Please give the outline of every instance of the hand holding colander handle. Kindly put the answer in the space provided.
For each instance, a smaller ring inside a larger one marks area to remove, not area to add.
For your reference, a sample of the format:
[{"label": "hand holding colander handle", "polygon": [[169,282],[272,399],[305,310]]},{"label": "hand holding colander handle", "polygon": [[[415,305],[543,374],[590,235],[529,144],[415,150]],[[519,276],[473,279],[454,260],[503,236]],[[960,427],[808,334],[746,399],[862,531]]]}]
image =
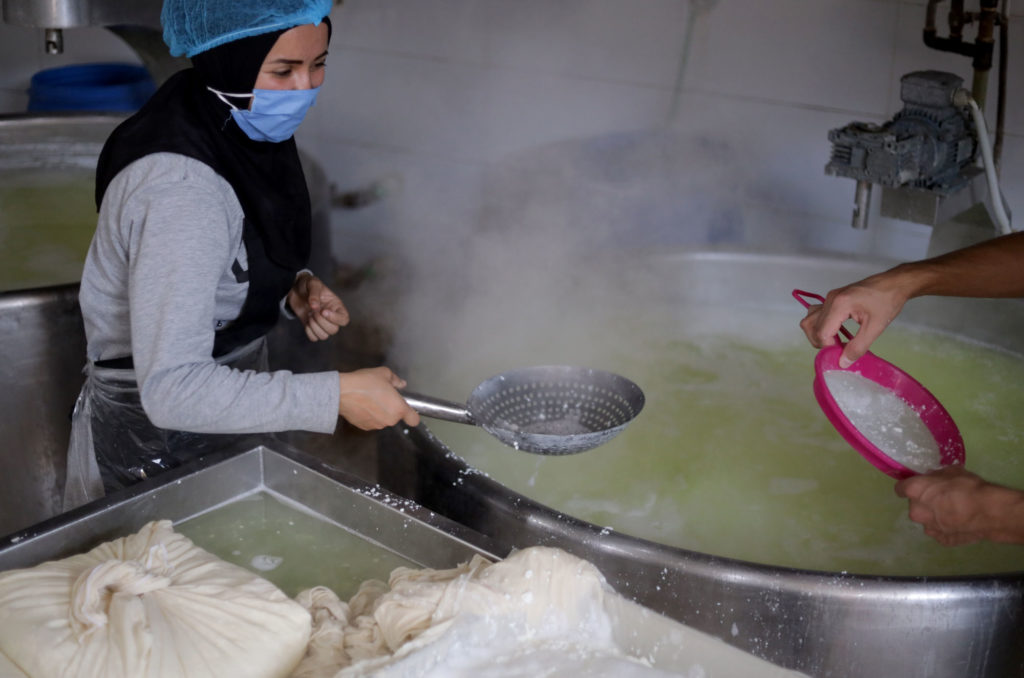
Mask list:
[{"label": "hand holding colander handle", "polygon": [[[810,308],[811,304],[804,299],[805,296],[823,304],[825,303],[825,298],[817,294],[797,289],[793,289],[792,296],[806,308]],[[853,336],[846,328],[840,325],[840,331],[847,340],[851,340]],[[837,333],[835,337],[838,344],[844,344]]]},{"label": "hand holding colander handle", "polygon": [[434,397],[402,390],[401,394],[408,404],[421,415],[452,422],[475,425],[476,421],[467,409],[466,405]]}]

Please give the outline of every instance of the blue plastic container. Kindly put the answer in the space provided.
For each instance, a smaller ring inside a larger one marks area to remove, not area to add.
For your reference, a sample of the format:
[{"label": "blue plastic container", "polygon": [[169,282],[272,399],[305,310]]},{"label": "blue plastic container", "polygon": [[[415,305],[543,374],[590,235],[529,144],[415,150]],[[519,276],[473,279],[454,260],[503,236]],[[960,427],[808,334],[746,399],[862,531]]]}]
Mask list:
[{"label": "blue plastic container", "polygon": [[156,85],[147,70],[142,65],[119,63],[92,63],[66,66],[38,71],[30,80],[28,111],[84,111],[129,112],[137,110],[155,91]]}]

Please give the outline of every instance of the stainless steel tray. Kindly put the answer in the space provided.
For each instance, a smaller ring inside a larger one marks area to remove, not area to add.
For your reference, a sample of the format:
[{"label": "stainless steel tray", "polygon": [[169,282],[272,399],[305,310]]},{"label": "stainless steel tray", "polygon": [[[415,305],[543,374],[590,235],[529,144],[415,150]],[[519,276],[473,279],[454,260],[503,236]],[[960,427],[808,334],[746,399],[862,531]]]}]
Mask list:
[{"label": "stainless steel tray", "polygon": [[494,559],[498,551],[490,539],[414,503],[324,464],[297,451],[285,448],[277,452],[262,446],[237,454],[224,453],[219,457],[181,468],[0,539],[0,570],[26,567],[87,550],[100,543],[134,532],[151,520],[165,519],[179,523],[260,490],[286,499],[422,567],[449,568],[478,554]]}]

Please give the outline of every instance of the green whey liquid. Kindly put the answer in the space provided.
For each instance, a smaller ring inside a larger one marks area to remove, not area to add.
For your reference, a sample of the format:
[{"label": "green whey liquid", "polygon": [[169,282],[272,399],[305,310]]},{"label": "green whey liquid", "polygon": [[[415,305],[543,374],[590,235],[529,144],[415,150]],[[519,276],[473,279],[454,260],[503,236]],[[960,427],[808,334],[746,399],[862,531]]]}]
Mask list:
[{"label": "green whey liquid", "polygon": [[[688,306],[624,312],[597,327],[570,329],[546,336],[546,343],[509,348],[463,353],[457,374],[439,367],[412,369],[410,383],[438,385],[439,393],[459,399],[486,377],[512,367],[536,364],[583,364],[617,372],[637,382],[646,394],[646,407],[618,438],[595,450],[563,457],[537,456],[506,447],[479,428],[427,419],[426,423],[440,439],[467,462],[508,487],[554,509],[627,534],[686,549],[765,564],[826,571],[915,576],[993,573],[1024,570],[1024,547],[989,543],[950,548],[938,545],[907,518],[907,502],[893,494],[893,480],[875,469],[844,441],[827,420],[812,394],[814,352],[797,326],[801,314]],[[1024,358],[943,335],[893,326],[873,345],[873,352],[908,372],[926,386],[951,413],[965,440],[967,468],[995,482],[1024,489]]]},{"label": "green whey liquid", "polygon": [[78,282],[81,278],[82,268],[95,228],[97,216],[94,200],[94,178],[92,170],[72,170],[22,169],[17,171],[7,170],[0,172],[0,291],[26,289]]},{"label": "green whey liquid", "polygon": [[344,601],[356,593],[360,584],[369,579],[387,580],[392,570],[400,566],[413,567],[417,565],[334,523],[293,506],[266,493],[258,492],[180,523],[174,528],[202,548],[229,562],[242,566],[269,580],[289,596],[294,597],[302,590],[321,585],[331,589]]}]

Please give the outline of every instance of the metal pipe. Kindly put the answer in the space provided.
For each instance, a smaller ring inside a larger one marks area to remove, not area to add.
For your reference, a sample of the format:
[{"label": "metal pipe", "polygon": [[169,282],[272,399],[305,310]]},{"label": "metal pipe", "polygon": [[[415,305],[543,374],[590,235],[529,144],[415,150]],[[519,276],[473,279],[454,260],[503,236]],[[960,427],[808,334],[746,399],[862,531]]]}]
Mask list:
[{"label": "metal pipe", "polygon": [[44,34],[44,50],[46,54],[53,55],[58,55],[63,53],[63,31],[59,28],[46,28]]},{"label": "metal pipe", "polygon": [[937,5],[943,0],[929,0],[926,7],[925,32],[934,34],[936,30],[936,23],[935,18],[937,11]]},{"label": "metal pipe", "polygon": [[961,32],[963,22],[962,2],[959,13],[955,7],[950,11],[947,20],[950,27],[950,37],[939,37],[937,33],[935,16],[937,11],[937,6],[944,0],[929,0],[926,11],[926,20],[923,35],[923,39],[926,46],[942,51],[946,51],[968,56],[974,56],[974,48],[972,44],[963,42]]},{"label": "metal pipe", "polygon": [[974,55],[973,66],[975,70],[987,71],[992,68],[995,42],[995,27],[999,23],[1000,15],[998,7],[999,0],[981,0],[981,8],[978,14],[978,31],[974,44]]},{"label": "metal pipe", "polygon": [[[937,34],[935,18],[938,4],[944,0],[929,0],[926,10],[925,27],[923,31],[924,42],[927,47],[971,57],[973,70],[972,97],[983,109],[987,100],[988,74],[992,67],[995,43],[995,25],[1006,25],[998,8],[1000,0],[981,0],[979,13],[965,12],[963,0],[952,0],[950,11],[948,15],[949,35],[941,38]],[[976,21],[978,26],[977,35],[974,42],[964,42],[963,37],[963,27]]]},{"label": "metal pipe", "polygon": [[[991,67],[994,48],[994,27],[998,17],[998,0],[981,0],[981,11],[976,14],[963,10],[963,0],[953,0],[951,9],[948,15],[949,35],[945,37],[938,37],[935,18],[938,4],[944,0],[929,0],[926,10],[926,18],[923,39],[926,46],[937,50],[951,52],[972,58],[975,70],[988,71]],[[965,42],[962,37],[963,27],[978,21],[978,36],[974,42]]]},{"label": "metal pipe", "polygon": [[988,74],[993,64],[995,26],[999,19],[998,6],[999,0],[981,0],[981,10],[978,16],[978,32],[974,42],[974,51],[972,64],[974,71],[974,76],[972,86],[972,97],[984,111],[987,98]]},{"label": "metal pipe", "polygon": [[852,223],[854,229],[862,230],[868,228],[868,214],[872,189],[872,183],[864,180],[856,181],[855,200]]},{"label": "metal pipe", "polygon": [[950,32],[950,38],[958,42],[962,40],[963,28],[965,24],[971,23],[969,17],[965,17],[964,6],[963,0],[952,0],[949,14],[947,19]]},{"label": "metal pipe", "polygon": [[1000,169],[1006,106],[1007,66],[1008,54],[1010,11],[1010,0],[1003,0],[1002,14],[999,18],[1000,28],[999,51],[999,64],[997,78],[997,95],[996,126],[994,134],[993,154],[997,175]]},{"label": "metal pipe", "polygon": [[988,79],[988,71],[978,70],[974,70],[971,89],[971,95],[973,100],[977,102],[979,106],[984,110],[984,103],[987,99]]}]

